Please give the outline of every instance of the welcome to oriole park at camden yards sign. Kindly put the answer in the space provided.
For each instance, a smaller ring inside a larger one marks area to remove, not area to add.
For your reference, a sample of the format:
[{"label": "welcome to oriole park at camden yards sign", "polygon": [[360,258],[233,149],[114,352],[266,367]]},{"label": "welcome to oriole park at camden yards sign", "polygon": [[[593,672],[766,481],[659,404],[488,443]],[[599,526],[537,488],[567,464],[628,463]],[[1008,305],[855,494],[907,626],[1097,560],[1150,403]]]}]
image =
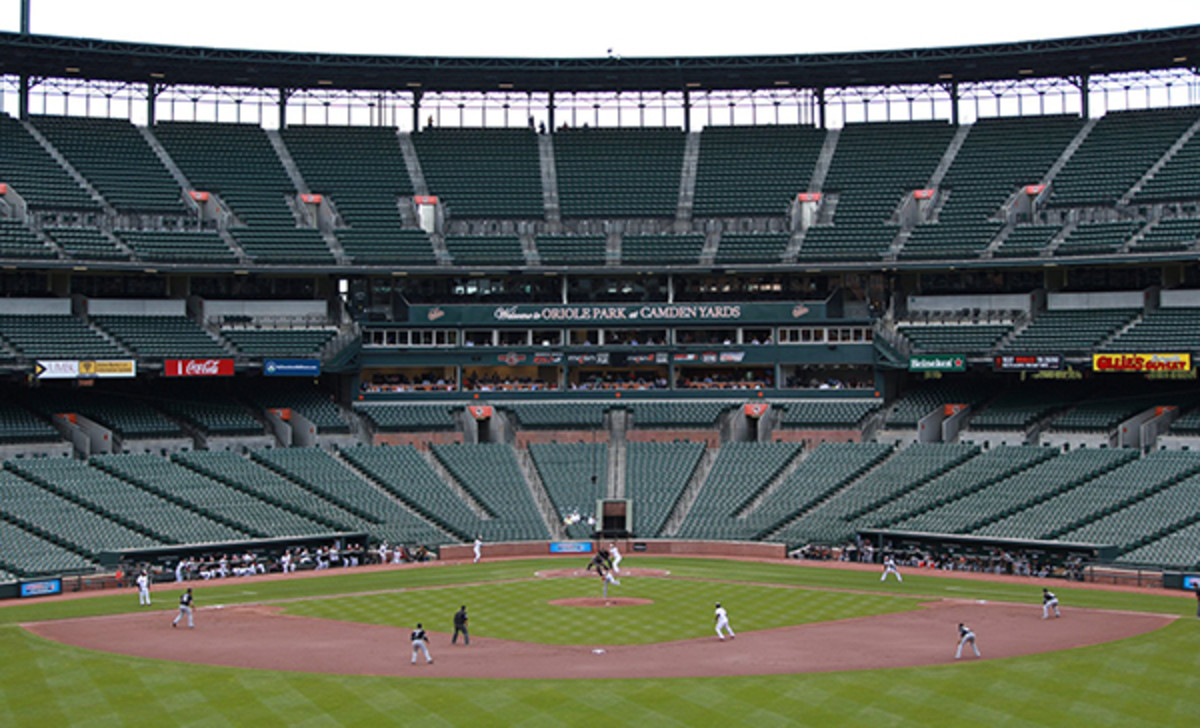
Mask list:
[{"label": "welcome to oriole park at camden yards sign", "polygon": [[1135,373],[1188,371],[1192,368],[1191,355],[1187,353],[1107,353],[1093,355],[1093,370],[1097,372],[1130,372]]}]

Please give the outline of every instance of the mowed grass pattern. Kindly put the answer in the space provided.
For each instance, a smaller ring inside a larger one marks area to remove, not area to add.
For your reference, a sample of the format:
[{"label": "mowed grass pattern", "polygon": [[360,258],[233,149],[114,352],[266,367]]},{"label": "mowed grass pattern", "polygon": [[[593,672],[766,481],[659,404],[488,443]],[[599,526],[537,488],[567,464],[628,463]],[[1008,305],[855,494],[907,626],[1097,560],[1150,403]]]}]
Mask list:
[{"label": "mowed grass pattern", "polygon": [[716,600],[724,605],[737,632],[918,609],[920,600],[884,595],[871,595],[748,584],[735,584],[652,577],[627,577],[608,589],[610,597],[632,597],[652,600],[652,604],[616,607],[586,607],[551,605],[550,601],[580,597],[600,597],[600,580],[593,578],[553,578],[460,587],[424,589],[286,604],[285,611],[295,615],[406,627],[419,623],[434,631],[452,631],[452,614],[462,605],[467,605],[472,635],[546,644],[643,644],[713,636],[713,613]]},{"label": "mowed grass pattern", "polygon": [[[1086,591],[1053,581],[1051,585],[1067,607],[1080,605],[1172,613],[1185,617],[1167,628],[1119,642],[1048,654],[929,667],[819,674],[691,679],[587,680],[486,680],[366,677],[229,669],[117,656],[55,644],[13,626],[0,626],[0,726],[451,726],[788,726],[792,725],[981,726],[1193,726],[1200,711],[1200,620],[1195,619],[1196,600],[1163,595],[1136,595]],[[926,594],[1036,602],[1036,587],[905,574],[905,584],[878,584],[878,574],[799,568],[794,564],[736,564],[698,559],[660,560],[674,575],[870,591],[896,595]],[[284,599],[526,577],[546,562],[501,563],[272,582],[238,581],[219,586],[198,585],[200,605],[270,599]],[[60,617],[137,609],[133,591],[116,596],[0,609],[0,624],[41,616]],[[738,627],[746,606],[722,594]],[[487,609],[473,597],[466,603],[483,618]],[[729,585],[714,581],[712,587],[723,591]],[[712,621],[705,600],[705,626]],[[481,586],[458,590],[471,595]]]}]

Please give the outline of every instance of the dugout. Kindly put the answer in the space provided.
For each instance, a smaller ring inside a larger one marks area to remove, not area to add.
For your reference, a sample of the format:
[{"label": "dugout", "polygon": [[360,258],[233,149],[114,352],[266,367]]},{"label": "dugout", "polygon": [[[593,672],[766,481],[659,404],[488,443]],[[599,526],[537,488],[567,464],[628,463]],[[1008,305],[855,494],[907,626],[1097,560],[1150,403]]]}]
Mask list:
[{"label": "dugout", "polygon": [[866,529],[858,532],[862,540],[873,545],[877,552],[890,552],[896,554],[927,554],[940,559],[951,559],[962,557],[973,560],[996,559],[1003,554],[1064,571],[1070,572],[1083,565],[1112,562],[1118,554],[1117,546],[1112,545],[1025,539],[1006,539],[954,534],[900,531],[881,529]]},{"label": "dugout", "polygon": [[99,560],[102,567],[116,568],[126,572],[135,567],[149,566],[152,573],[168,573],[179,560],[187,557],[200,558],[215,554],[250,554],[275,562],[287,550],[306,548],[312,550],[335,545],[341,552],[352,546],[366,553],[369,539],[365,532],[336,532],[317,535],[179,545],[100,552]]}]

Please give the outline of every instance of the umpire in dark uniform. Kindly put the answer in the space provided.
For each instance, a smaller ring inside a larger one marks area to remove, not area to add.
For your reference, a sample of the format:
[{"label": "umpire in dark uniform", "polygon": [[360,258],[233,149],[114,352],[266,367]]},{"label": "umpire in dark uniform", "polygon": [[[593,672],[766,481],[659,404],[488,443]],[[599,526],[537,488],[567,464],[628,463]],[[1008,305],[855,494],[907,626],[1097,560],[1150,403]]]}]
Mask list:
[{"label": "umpire in dark uniform", "polygon": [[469,647],[468,618],[465,605],[461,605],[460,610],[455,613],[453,618],[454,628],[454,633],[452,637],[452,644],[456,644],[457,637],[461,633],[464,638],[464,645]]}]

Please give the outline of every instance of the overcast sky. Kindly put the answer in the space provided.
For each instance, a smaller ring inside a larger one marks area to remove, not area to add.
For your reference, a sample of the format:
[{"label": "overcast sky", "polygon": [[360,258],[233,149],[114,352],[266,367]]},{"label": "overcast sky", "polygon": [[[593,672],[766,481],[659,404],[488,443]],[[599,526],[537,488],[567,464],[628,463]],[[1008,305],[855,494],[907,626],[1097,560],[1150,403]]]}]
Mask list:
[{"label": "overcast sky", "polygon": [[[495,0],[443,0],[431,3],[366,0],[31,0],[33,33],[191,46],[403,55],[583,57],[608,55],[642,56],[774,54],[916,48],[1053,38],[1200,24],[1200,0],[1094,0],[1042,0],[1038,2],[986,2],[982,0],[867,0],[702,2],[690,4],[657,0],[609,0],[530,2]],[[20,0],[0,0],[0,30],[19,31]]]}]

